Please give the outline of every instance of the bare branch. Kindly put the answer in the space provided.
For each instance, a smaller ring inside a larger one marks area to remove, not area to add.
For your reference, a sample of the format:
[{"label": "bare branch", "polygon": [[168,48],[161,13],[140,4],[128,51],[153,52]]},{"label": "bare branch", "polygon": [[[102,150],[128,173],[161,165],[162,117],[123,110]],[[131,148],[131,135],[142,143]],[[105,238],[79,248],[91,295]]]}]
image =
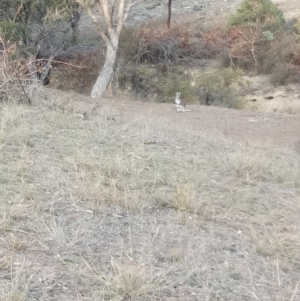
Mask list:
[{"label": "bare branch", "polygon": [[112,28],[114,25],[114,15],[115,5],[117,0],[113,0],[113,1],[110,14],[110,21]]},{"label": "bare branch", "polygon": [[105,32],[102,27],[96,16],[92,13],[91,9],[89,7],[87,8],[86,9],[86,10],[88,14],[92,20],[95,25],[100,36],[104,41],[105,43],[109,43],[110,45],[110,42],[108,38],[105,34]]},{"label": "bare branch", "polygon": [[102,5],[99,0],[96,0],[95,3],[97,8],[100,15],[103,16],[104,15]]},{"label": "bare branch", "polygon": [[[110,21],[109,8],[108,1],[106,0],[101,0],[99,1],[100,0],[96,1],[98,2],[102,9],[104,21],[108,29],[110,28]],[[125,0],[120,0],[123,1]]]},{"label": "bare branch", "polygon": [[23,0],[22,0],[18,9],[17,10],[17,11],[14,16],[13,21],[14,22],[15,22],[17,17],[20,13],[23,8]]}]

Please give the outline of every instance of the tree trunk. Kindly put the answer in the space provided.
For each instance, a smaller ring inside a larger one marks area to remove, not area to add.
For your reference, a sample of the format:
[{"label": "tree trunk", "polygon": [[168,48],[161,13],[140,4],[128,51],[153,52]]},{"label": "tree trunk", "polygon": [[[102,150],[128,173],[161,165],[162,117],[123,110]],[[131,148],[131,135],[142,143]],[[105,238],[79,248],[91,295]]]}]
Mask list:
[{"label": "tree trunk", "polygon": [[118,47],[113,47],[110,45],[106,45],[107,48],[106,53],[106,57],[104,65],[98,77],[96,82],[93,87],[91,94],[91,97],[96,98],[101,98],[104,92],[106,91],[107,87],[111,80],[113,74],[113,70],[116,58],[117,48]]},{"label": "tree trunk", "polygon": [[169,29],[171,25],[171,17],[172,11],[171,13],[172,4],[172,0],[169,0],[168,3],[168,15],[167,24],[167,28]]}]

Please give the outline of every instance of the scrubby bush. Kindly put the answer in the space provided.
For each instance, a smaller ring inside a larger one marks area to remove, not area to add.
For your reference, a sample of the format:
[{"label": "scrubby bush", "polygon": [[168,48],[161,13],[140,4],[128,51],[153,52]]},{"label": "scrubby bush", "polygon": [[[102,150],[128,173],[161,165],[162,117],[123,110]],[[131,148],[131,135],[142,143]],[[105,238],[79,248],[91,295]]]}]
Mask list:
[{"label": "scrubby bush", "polygon": [[161,72],[158,66],[154,67],[153,65],[145,64],[141,64],[137,65],[133,65],[122,70],[118,76],[120,89],[128,89],[128,88],[141,97],[153,97],[153,95],[157,95],[157,100],[161,102],[166,102],[173,101],[176,93],[180,91],[187,102],[193,102],[194,98],[194,90],[190,83],[191,83],[191,79],[189,75],[180,70],[180,68],[174,68],[170,73]]},{"label": "scrubby bush", "polygon": [[168,65],[176,63],[181,59],[187,58],[191,51],[190,34],[189,28],[186,26],[175,26],[168,30],[164,27],[155,24],[153,25],[143,26],[136,29],[132,28],[124,28],[121,33],[120,37],[118,54],[119,58],[126,62],[158,64],[163,63]]},{"label": "scrubby bush", "polygon": [[198,103],[206,105],[212,105],[238,109],[242,108],[242,102],[238,95],[239,87],[243,85],[242,77],[243,73],[240,69],[234,70],[230,68],[218,70],[211,70],[198,75],[193,76],[180,68],[174,68],[170,73],[163,73],[153,66],[145,64],[133,67],[130,71],[120,74],[119,79],[120,88],[123,89],[130,87],[133,92],[143,97],[152,97],[156,95],[156,99],[161,102],[173,102],[176,92],[181,92],[184,100],[188,103]]},{"label": "scrubby bush", "polygon": [[228,35],[224,28],[225,27],[217,26],[219,27],[212,28],[209,32],[205,33],[202,34],[201,39],[201,48],[200,46],[202,57],[200,58],[212,59],[216,58],[219,54],[225,51],[229,48],[230,40]]},{"label": "scrubby bush", "polygon": [[9,21],[3,20],[5,21],[0,21],[0,34],[4,39],[14,41],[19,41],[23,39],[24,38],[26,29],[24,25],[13,21]]},{"label": "scrubby bush", "polygon": [[274,33],[274,31],[282,29],[284,22],[283,12],[270,0],[244,0],[241,5],[239,9],[234,13],[233,13],[229,19],[228,26],[229,28],[233,27],[237,27],[247,25],[260,25],[266,31],[268,30]]},{"label": "scrubby bush", "polygon": [[241,109],[243,106],[242,100],[239,98],[238,93],[239,87],[243,85],[243,81],[242,77],[243,73],[240,69],[234,70],[230,68],[223,69],[217,70],[212,70],[204,73],[199,76],[196,83],[198,94],[200,104],[212,105],[230,108]]},{"label": "scrubby bush", "polygon": [[17,49],[17,43],[13,41],[6,41],[0,34],[0,98],[0,102],[15,103],[15,102],[24,103],[30,103],[31,101],[28,91],[28,83],[23,73],[25,68],[24,62],[20,61],[15,58],[15,54]]},{"label": "scrubby bush", "polygon": [[193,52],[198,50],[189,42],[190,32],[187,26],[175,26],[168,30],[164,27],[155,24],[150,26],[137,28],[124,28],[121,33],[120,37],[118,53],[118,61],[121,68],[131,63],[138,64],[154,64],[162,66],[167,72],[175,65],[181,61],[188,61]]},{"label": "scrubby bush", "polygon": [[118,77],[119,81],[119,85],[121,89],[128,89],[132,90],[136,94],[142,97],[147,97],[152,94],[152,95],[156,93],[156,82],[158,81],[156,77],[156,71],[153,67],[146,65],[133,65],[121,70],[120,69],[120,73]]},{"label": "scrubby bush", "polygon": [[173,103],[176,92],[180,92],[183,99],[188,103],[194,103],[195,101],[196,92],[195,88],[191,86],[191,76],[179,70],[175,70],[178,72],[170,73],[168,76],[160,78],[158,85],[158,95],[161,95],[161,101],[165,102],[172,101]]},{"label": "scrubby bush", "polygon": [[300,42],[295,34],[291,33],[289,34],[285,34],[278,37],[270,44],[270,48],[265,52],[261,61],[260,68],[260,72],[267,74],[270,74],[270,80],[272,84],[277,85],[283,85],[291,83],[298,83],[300,80],[299,66],[300,64]]},{"label": "scrubby bush", "polygon": [[152,26],[142,27],[138,29],[137,34],[140,40],[140,44],[141,46],[138,61],[141,62],[159,63],[164,62],[164,63],[175,62],[179,60],[187,57],[185,53],[189,51],[191,33],[188,27],[183,25],[181,26],[174,26],[169,29],[159,26]]},{"label": "scrubby bush", "polygon": [[135,29],[131,28],[125,28],[120,35],[120,39],[118,55],[119,59],[127,64],[131,62],[138,63],[158,64],[163,65],[169,71],[175,66],[188,63],[193,64],[196,60],[207,59],[213,59],[222,51],[228,47],[228,37],[223,27],[216,27],[206,33],[199,30],[198,34],[192,34],[192,30],[186,25],[178,25],[168,29],[160,24],[154,24]]},{"label": "scrubby bush", "polygon": [[258,69],[259,63],[262,56],[276,36],[279,33],[283,30],[284,24],[283,12],[277,8],[278,7],[269,0],[244,0],[241,5],[241,6],[229,19],[227,27],[230,40],[230,52],[231,64],[247,69],[255,67],[254,68],[256,72]]},{"label": "scrubby bush", "polygon": [[297,59],[300,53],[300,42],[294,34],[289,34],[287,35],[285,34],[280,36],[270,44],[270,48],[265,52],[261,61],[260,71],[264,73],[268,74],[273,72],[273,68],[280,63],[281,65],[288,64],[293,64],[293,63],[297,64]]},{"label": "scrubby bush", "polygon": [[278,62],[272,69],[272,73],[270,75],[270,82],[274,85],[284,85],[294,83],[300,83],[300,74],[299,69],[297,66],[290,64],[286,63],[282,63]]},{"label": "scrubby bush", "polygon": [[121,60],[127,63],[134,61],[138,61],[140,54],[140,40],[135,29],[130,27],[126,27],[124,26],[121,32],[119,39],[119,46],[117,54],[119,62]]}]

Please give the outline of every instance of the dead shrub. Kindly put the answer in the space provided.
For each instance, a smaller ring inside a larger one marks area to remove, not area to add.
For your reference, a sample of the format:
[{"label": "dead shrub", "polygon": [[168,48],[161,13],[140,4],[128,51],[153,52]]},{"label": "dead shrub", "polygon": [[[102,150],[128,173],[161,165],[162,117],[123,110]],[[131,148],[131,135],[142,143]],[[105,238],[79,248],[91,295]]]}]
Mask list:
[{"label": "dead shrub", "polygon": [[186,57],[186,53],[191,53],[191,45],[190,40],[191,34],[189,28],[186,26],[175,26],[170,29],[166,29],[158,24],[153,24],[148,26],[143,26],[137,29],[129,28],[124,28],[120,36],[118,55],[119,60],[125,61],[127,63],[133,62],[138,63],[153,63],[157,64],[159,63],[172,64],[177,61]]},{"label": "dead shrub", "polygon": [[176,25],[169,29],[161,26],[161,24],[153,24],[148,26],[144,26],[137,29],[125,28],[122,32],[120,38],[119,55],[119,59],[127,62],[159,64],[164,64],[168,70],[176,64],[181,63],[192,63],[196,60],[203,59],[211,59],[216,57],[219,52],[228,47],[228,39],[225,30],[221,27],[217,27],[208,32],[203,32],[199,31],[200,35],[192,35],[192,32],[188,25]]},{"label": "dead shrub", "polygon": [[159,26],[152,26],[142,27],[137,30],[137,35],[141,42],[140,52],[137,60],[140,62],[148,62],[152,63],[167,62],[174,62],[184,58],[185,57],[185,53],[189,50],[191,34],[189,27],[181,25],[182,26],[177,25],[169,29]]},{"label": "dead shrub", "polygon": [[268,49],[270,44],[274,37],[272,33],[268,31],[262,31],[262,29],[254,26],[248,25],[243,26],[235,27],[229,29],[228,33],[230,41],[230,50],[229,54],[231,66],[234,67],[238,67],[247,70],[253,70],[257,71],[261,60],[264,54]]},{"label": "dead shrub", "polygon": [[203,33],[202,36],[202,52],[202,58],[212,59],[217,57],[220,53],[220,52],[224,52],[227,48],[228,50],[230,40],[226,32],[223,27],[218,26],[218,27],[213,28],[212,30],[207,33]]},{"label": "dead shrub", "polygon": [[53,69],[51,75],[51,81],[48,87],[66,91],[74,91],[82,94],[89,95],[93,85],[97,78],[104,62],[104,57],[103,52],[100,51],[96,52],[87,52],[83,54],[79,54],[76,56],[70,56],[70,58],[63,56],[57,58],[58,63],[53,62]]},{"label": "dead shrub", "polygon": [[267,52],[263,55],[262,62],[260,69],[261,72],[268,74],[273,72],[275,66],[278,72],[278,63],[283,64],[281,65],[288,64],[295,64],[300,63],[299,57],[300,55],[300,44],[297,38],[294,34],[284,35],[280,36],[270,44],[270,47]]},{"label": "dead shrub", "polygon": [[270,76],[270,82],[274,85],[284,85],[294,83],[300,83],[300,75],[299,68],[296,66],[291,64],[285,63],[278,63],[272,68],[272,72]]},{"label": "dead shrub", "polygon": [[1,35],[0,38],[0,102],[9,102],[30,103],[31,101],[29,93],[27,90],[28,82],[26,75],[26,64],[21,60],[16,57],[17,48],[18,48],[17,42],[9,41],[5,40]]}]

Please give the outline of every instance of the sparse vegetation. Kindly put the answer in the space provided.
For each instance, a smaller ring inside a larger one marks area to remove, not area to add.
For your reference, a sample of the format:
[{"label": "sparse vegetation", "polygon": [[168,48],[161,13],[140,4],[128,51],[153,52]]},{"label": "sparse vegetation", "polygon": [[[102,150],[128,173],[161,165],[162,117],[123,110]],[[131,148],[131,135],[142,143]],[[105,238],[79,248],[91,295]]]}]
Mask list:
[{"label": "sparse vegetation", "polygon": [[270,47],[263,56],[260,71],[266,74],[270,74],[270,80],[272,84],[277,85],[283,85],[295,83],[298,83],[300,77],[298,65],[299,65],[300,44],[295,34],[291,33],[289,34],[281,35],[273,41],[270,45]]},{"label": "sparse vegetation", "polygon": [[296,36],[293,34],[286,34],[279,37],[271,43],[268,51],[264,55],[262,61],[262,65],[260,70],[265,73],[272,73],[272,69],[278,64],[292,64],[295,62],[297,57],[300,52],[300,44],[297,40]]},{"label": "sparse vegetation", "polygon": [[206,105],[212,105],[231,108],[240,109],[244,106],[238,92],[239,87],[243,85],[242,75],[243,73],[241,69],[233,70],[230,68],[224,68],[226,69],[208,71],[200,75],[197,80],[196,85],[198,93],[200,103]]},{"label": "sparse vegetation", "polygon": [[21,41],[24,36],[24,32],[26,29],[23,25],[12,21],[7,21],[3,20],[5,21],[0,21],[0,35],[4,37],[5,39],[15,41]]},{"label": "sparse vegetation", "polygon": [[239,9],[233,14],[231,16],[228,21],[228,27],[230,39],[230,50],[231,64],[248,70],[254,67],[255,72],[258,72],[259,63],[264,53],[268,48],[270,43],[281,30],[282,32],[284,23],[283,12],[277,8],[278,7],[269,0],[244,0]]},{"label": "sparse vegetation", "polygon": [[191,85],[191,76],[183,71],[181,68],[174,68],[172,72],[169,74],[160,69],[160,65],[155,68],[153,65],[143,64],[139,64],[123,70],[118,75],[119,84],[122,89],[129,89],[140,96],[145,97],[152,98],[156,95],[157,100],[161,102],[173,102],[175,93],[179,90],[182,92],[182,95],[187,102],[191,103],[195,102],[195,89]]},{"label": "sparse vegetation", "polygon": [[168,74],[160,70],[158,65],[157,69],[150,65],[144,64],[134,68],[128,72],[121,73],[118,77],[122,89],[130,89],[142,97],[152,97],[156,95],[159,102],[173,102],[176,91],[181,91],[183,99],[188,103],[198,103],[206,105],[212,105],[240,109],[242,108],[242,101],[238,95],[239,88],[244,85],[242,77],[243,73],[241,69],[233,70],[230,68],[208,70],[204,72],[198,72],[193,75],[191,73],[185,72],[183,68],[178,67]]},{"label": "sparse vegetation", "polygon": [[[271,300],[276,296],[282,299],[295,290],[298,279],[299,245],[299,206],[295,204],[300,191],[300,169],[298,157],[221,142],[195,138],[191,132],[166,132],[164,124],[129,120],[113,122],[104,116],[92,115],[87,119],[80,119],[77,114],[21,105],[1,105],[0,116],[5,136],[1,143],[1,151],[6,160],[0,160],[0,230],[1,234],[0,291],[7,300],[24,300],[40,296],[47,300],[63,295],[67,301],[77,297],[139,300],[158,297],[174,300],[182,296],[182,291],[172,289],[179,284],[189,296],[221,293],[226,298],[239,301],[241,297],[250,292],[266,296]],[[15,275],[22,257],[32,264],[24,266],[21,274],[24,279],[31,275],[30,281],[16,286],[13,279],[4,275]],[[54,285],[49,287],[54,277],[40,271],[55,270],[60,275],[59,282],[66,290]],[[268,288],[277,284],[278,278],[270,276],[278,272],[281,276],[282,287],[274,292]],[[233,270],[222,264],[225,259],[238,265]],[[218,273],[212,273],[208,279],[203,270],[218,268]],[[249,286],[254,274],[258,286]],[[228,289],[238,283],[238,292]],[[227,76],[229,82],[235,82],[234,75]],[[213,287],[212,293],[207,293],[206,286]],[[142,141],[157,141],[148,144]],[[205,279],[207,286],[201,284]],[[297,288],[295,296],[300,295]]]},{"label": "sparse vegetation", "polygon": [[300,16],[297,20],[297,23],[296,21],[295,27],[297,31],[298,35],[298,40],[300,36]]},{"label": "sparse vegetation", "polygon": [[300,78],[299,69],[298,67],[292,64],[286,63],[278,63],[272,68],[272,72],[270,75],[270,80],[272,84],[277,85],[282,85],[299,83],[300,82]]},{"label": "sparse vegetation", "polygon": [[[295,116],[263,114],[193,106],[191,112],[181,113],[169,110],[169,104],[136,103],[123,97],[112,101],[103,98],[96,104],[88,97],[32,86],[26,76],[21,78],[16,75],[26,64],[16,56],[20,35],[12,21],[1,36],[0,64],[0,301],[105,300],[120,301],[181,300],[280,301],[284,300],[295,301],[300,298],[300,221],[300,164],[297,138],[299,123]],[[232,27],[227,32],[220,26],[193,34],[188,26],[175,25],[169,30],[162,28],[153,34],[151,26],[136,29],[124,28],[121,37],[114,81],[123,89],[162,102],[174,102],[175,93],[179,90],[187,103],[209,105],[239,109],[244,105],[238,93],[245,84],[244,75],[256,65],[258,73],[269,74],[274,85],[299,82],[300,50],[295,31],[281,35],[282,13],[268,1],[249,0],[242,8],[255,8],[243,22],[256,22],[254,15],[260,13],[259,21],[272,25],[266,30],[251,31],[232,16]],[[88,53],[64,59],[65,68],[62,72],[66,78],[77,77],[67,86],[57,77],[62,90],[88,91],[94,75],[85,76],[87,70],[103,63],[103,55]],[[189,68],[201,59],[206,61],[201,68]],[[217,59],[222,67],[206,63]],[[252,4],[264,4],[263,11]],[[5,0],[6,5],[13,3]]]},{"label": "sparse vegetation", "polygon": [[251,26],[253,25],[257,26],[258,25],[263,26],[264,30],[269,30],[271,31],[281,29],[283,25],[284,21],[283,12],[270,0],[244,0],[241,4],[240,8],[236,12],[232,14],[229,20],[228,25],[230,27],[237,27],[247,25]]},{"label": "sparse vegetation", "polygon": [[105,294],[110,298],[114,299],[118,297],[122,299],[127,298],[130,300],[133,300],[140,297],[147,298],[156,293],[161,290],[166,289],[166,281],[163,277],[159,275],[155,276],[150,273],[146,271],[146,267],[142,266],[126,265],[120,265],[113,261],[112,262],[112,270],[109,274],[104,276],[106,289],[107,291]]}]

